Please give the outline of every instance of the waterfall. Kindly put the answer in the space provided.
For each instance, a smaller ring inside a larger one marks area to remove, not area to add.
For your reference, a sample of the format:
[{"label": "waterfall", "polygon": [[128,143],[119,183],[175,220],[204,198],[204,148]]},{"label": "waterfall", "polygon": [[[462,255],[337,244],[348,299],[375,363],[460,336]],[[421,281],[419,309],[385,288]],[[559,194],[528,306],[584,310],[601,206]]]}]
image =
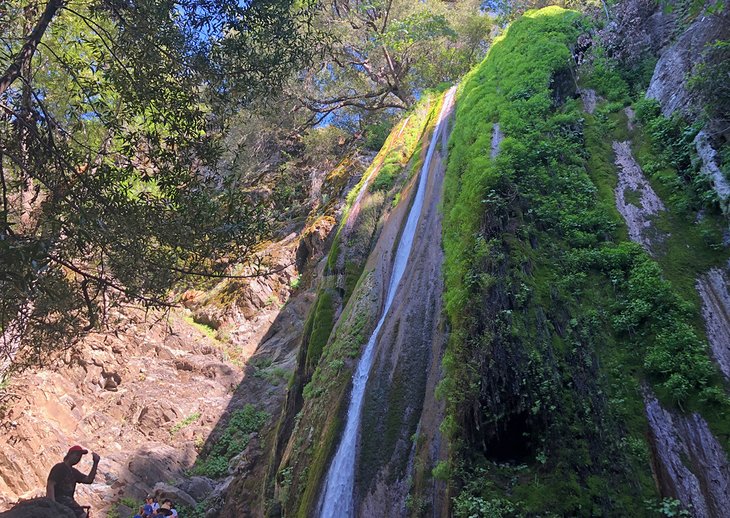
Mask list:
[{"label": "waterfall", "polygon": [[345,429],[327,475],[322,500],[320,517],[325,518],[348,518],[354,515],[353,500],[356,446],[364,394],[375,351],[375,346],[380,330],[386,319],[409,258],[417,225],[422,209],[431,161],[454,93],[453,87],[444,97],[443,103],[420,174],[418,186],[408,217],[397,247],[391,276],[386,293],[382,314],[368,341],[353,377],[353,385]]}]

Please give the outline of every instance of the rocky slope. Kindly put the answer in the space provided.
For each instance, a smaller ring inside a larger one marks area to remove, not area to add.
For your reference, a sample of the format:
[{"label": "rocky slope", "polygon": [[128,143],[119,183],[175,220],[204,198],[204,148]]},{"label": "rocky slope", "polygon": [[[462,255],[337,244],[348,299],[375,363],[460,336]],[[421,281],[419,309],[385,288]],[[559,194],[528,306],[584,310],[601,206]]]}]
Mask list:
[{"label": "rocky slope", "polygon": [[[85,339],[80,349],[68,357],[66,363],[57,369],[25,374],[13,380],[13,390],[18,396],[5,410],[4,419],[6,430],[0,448],[3,504],[43,493],[49,468],[61,460],[67,448],[77,443],[97,452],[102,456],[95,484],[79,487],[80,500],[103,512],[123,494],[138,498],[151,490],[156,483],[174,479],[195,461],[197,451],[226,410],[232,392],[244,376],[242,370],[224,359],[220,346],[178,315],[146,315],[139,310],[116,314],[115,333],[97,333]],[[88,461],[78,466],[85,472],[90,466]]]},{"label": "rocky slope", "polygon": [[[285,396],[287,383],[296,361],[303,324],[313,298],[312,285],[342,201],[342,191],[356,182],[368,157],[356,157],[327,177],[311,198],[312,215],[308,222],[291,224],[283,239],[260,248],[267,276],[247,278],[252,268],[236,270],[240,277],[182,293],[181,306],[166,312],[147,312],[131,307],[110,315],[107,330],[90,334],[54,366],[14,377],[2,410],[4,431],[0,444],[0,511],[11,506],[13,502],[44,494],[47,473],[72,444],[81,444],[102,456],[95,484],[77,487],[78,501],[91,505],[98,517],[115,508],[120,517],[130,511],[119,500],[138,500],[151,491],[166,495],[202,513],[222,506],[228,488],[251,492],[230,516],[243,516],[258,502],[259,489],[240,489],[232,474],[264,476],[266,443]],[[227,433],[232,416],[249,405],[266,418],[262,426],[247,439],[248,447],[229,461],[229,467],[213,479],[189,474],[197,459],[208,459],[218,440]],[[79,467],[83,472],[91,466],[86,459]],[[320,204],[321,199],[331,199],[327,205]]]},{"label": "rocky slope", "polygon": [[[228,326],[232,336],[225,341],[218,340],[210,328],[197,323],[182,310],[148,314],[132,309],[114,314],[110,326],[113,331],[92,334],[55,369],[42,370],[13,379],[11,391],[17,395],[4,410],[5,433],[0,444],[0,491],[4,506],[18,498],[34,496],[44,489],[47,472],[71,444],[80,443],[103,456],[95,484],[79,487],[80,499],[102,513],[122,496],[137,499],[152,491],[158,483],[175,484],[183,480],[183,471],[191,467],[211,435],[226,422],[229,413],[249,402],[269,413],[276,412],[293,359],[290,338],[299,334],[309,298],[305,292],[289,300],[295,269],[291,266],[269,279],[256,279],[236,288],[236,301],[217,323]],[[277,246],[279,265],[292,264],[298,240],[291,238]],[[213,306],[198,303],[187,294],[186,303],[195,308],[194,319],[209,323]],[[252,357],[259,362],[266,358],[266,369],[249,366]],[[182,500],[193,505],[197,502],[183,495]]]}]

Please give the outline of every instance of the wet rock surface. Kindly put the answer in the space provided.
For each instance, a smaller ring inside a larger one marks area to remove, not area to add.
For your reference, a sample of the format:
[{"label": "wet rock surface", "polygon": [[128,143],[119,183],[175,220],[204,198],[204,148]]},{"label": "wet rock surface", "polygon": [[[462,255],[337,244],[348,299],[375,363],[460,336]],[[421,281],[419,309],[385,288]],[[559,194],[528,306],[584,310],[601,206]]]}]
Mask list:
[{"label": "wet rock surface", "polygon": [[[690,115],[694,115],[696,101],[687,87],[687,78],[691,76],[695,66],[698,63],[706,45],[719,39],[727,39],[730,34],[730,14],[726,8],[723,12],[716,14],[706,14],[699,17],[684,33],[679,36],[673,44],[663,50],[655,69],[649,86],[646,93],[647,98],[656,99],[660,102],[663,115],[670,116],[677,111]],[[656,14],[655,32],[666,34],[667,30],[661,20],[668,21],[660,14]]]},{"label": "wet rock surface", "polygon": [[594,89],[580,89],[579,92],[583,103],[585,113],[593,114],[595,111],[599,98],[599,97]]},{"label": "wet rock surface", "polygon": [[724,450],[709,429],[707,423],[699,414],[681,415],[664,409],[655,397],[647,391],[644,397],[646,413],[650,429],[649,437],[652,448],[654,473],[661,492],[681,501],[683,505],[691,509],[692,516],[698,518],[726,516],[726,512],[730,505],[730,467]]},{"label": "wet rock surface", "polygon": [[500,145],[504,138],[504,135],[501,130],[498,122],[493,125],[493,130],[492,135],[490,156],[493,160],[498,154]]},{"label": "wet rock surface", "polygon": [[664,205],[645,177],[640,167],[634,158],[628,141],[612,143],[618,168],[618,181],[615,191],[616,205],[619,212],[623,217],[627,225],[630,239],[640,244],[652,255],[656,255],[657,247],[665,237],[655,227],[653,223],[653,217],[665,210]]},{"label": "wet rock surface", "polygon": [[730,285],[727,267],[724,269],[714,268],[697,280],[696,287],[702,301],[702,313],[706,328],[707,336],[715,359],[725,377],[730,380],[730,293],[728,289]]},{"label": "wet rock surface", "polygon": [[712,145],[710,137],[706,131],[702,130],[697,135],[694,140],[697,153],[701,161],[700,172],[709,178],[712,186],[718,196],[721,208],[726,215],[730,210],[730,183],[720,168],[720,160],[717,152]]},{"label": "wet rock surface", "polygon": [[[445,456],[438,427],[443,417],[443,403],[434,398],[435,386],[441,378],[441,361],[446,341],[441,319],[443,283],[441,271],[443,256],[440,240],[426,237],[441,235],[441,213],[439,209],[442,196],[445,155],[435,154],[431,164],[424,202],[406,269],[376,345],[375,359],[366,391],[360,434],[360,443],[356,472],[356,516],[400,516],[404,512],[406,499],[414,479],[422,475],[413,471],[417,455],[420,463],[432,467]],[[441,509],[444,489],[439,482],[420,496],[435,509]],[[497,151],[502,138],[498,125],[494,125],[491,151]],[[442,153],[448,137],[448,130],[441,134]],[[419,434],[419,441],[412,441],[414,434]],[[418,296],[401,296],[406,293]]]}]

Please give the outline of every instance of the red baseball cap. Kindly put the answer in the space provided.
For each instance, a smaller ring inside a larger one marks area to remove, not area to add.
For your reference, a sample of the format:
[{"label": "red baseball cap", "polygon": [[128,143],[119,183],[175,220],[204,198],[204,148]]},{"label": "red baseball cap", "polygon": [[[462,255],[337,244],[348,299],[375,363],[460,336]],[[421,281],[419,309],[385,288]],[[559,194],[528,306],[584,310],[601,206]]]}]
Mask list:
[{"label": "red baseball cap", "polygon": [[67,453],[67,455],[72,453],[77,452],[81,453],[82,455],[88,453],[88,450],[85,449],[78,445],[77,445],[70,447]]}]

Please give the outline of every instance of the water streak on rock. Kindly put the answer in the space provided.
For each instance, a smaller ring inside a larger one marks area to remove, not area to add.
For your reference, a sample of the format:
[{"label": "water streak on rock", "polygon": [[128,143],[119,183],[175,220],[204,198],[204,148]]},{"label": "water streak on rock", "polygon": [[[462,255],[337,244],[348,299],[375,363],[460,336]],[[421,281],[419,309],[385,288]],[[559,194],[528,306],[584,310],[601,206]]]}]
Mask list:
[{"label": "water streak on rock", "polygon": [[490,156],[493,160],[497,156],[499,152],[499,148],[501,143],[504,138],[504,134],[501,132],[499,123],[495,123],[493,127],[493,131],[491,145],[491,151]]},{"label": "water streak on rock", "polygon": [[363,398],[374,356],[375,345],[382,327],[387,317],[409,259],[417,226],[423,205],[431,160],[443,129],[445,116],[450,109],[454,93],[453,88],[445,96],[442,107],[421,172],[417,190],[395,254],[392,272],[386,295],[381,317],[365,347],[353,378],[353,386],[345,428],[340,443],[330,466],[325,482],[321,503],[321,516],[327,518],[347,518],[352,516],[354,511],[353,492],[354,487],[355,457]]}]

